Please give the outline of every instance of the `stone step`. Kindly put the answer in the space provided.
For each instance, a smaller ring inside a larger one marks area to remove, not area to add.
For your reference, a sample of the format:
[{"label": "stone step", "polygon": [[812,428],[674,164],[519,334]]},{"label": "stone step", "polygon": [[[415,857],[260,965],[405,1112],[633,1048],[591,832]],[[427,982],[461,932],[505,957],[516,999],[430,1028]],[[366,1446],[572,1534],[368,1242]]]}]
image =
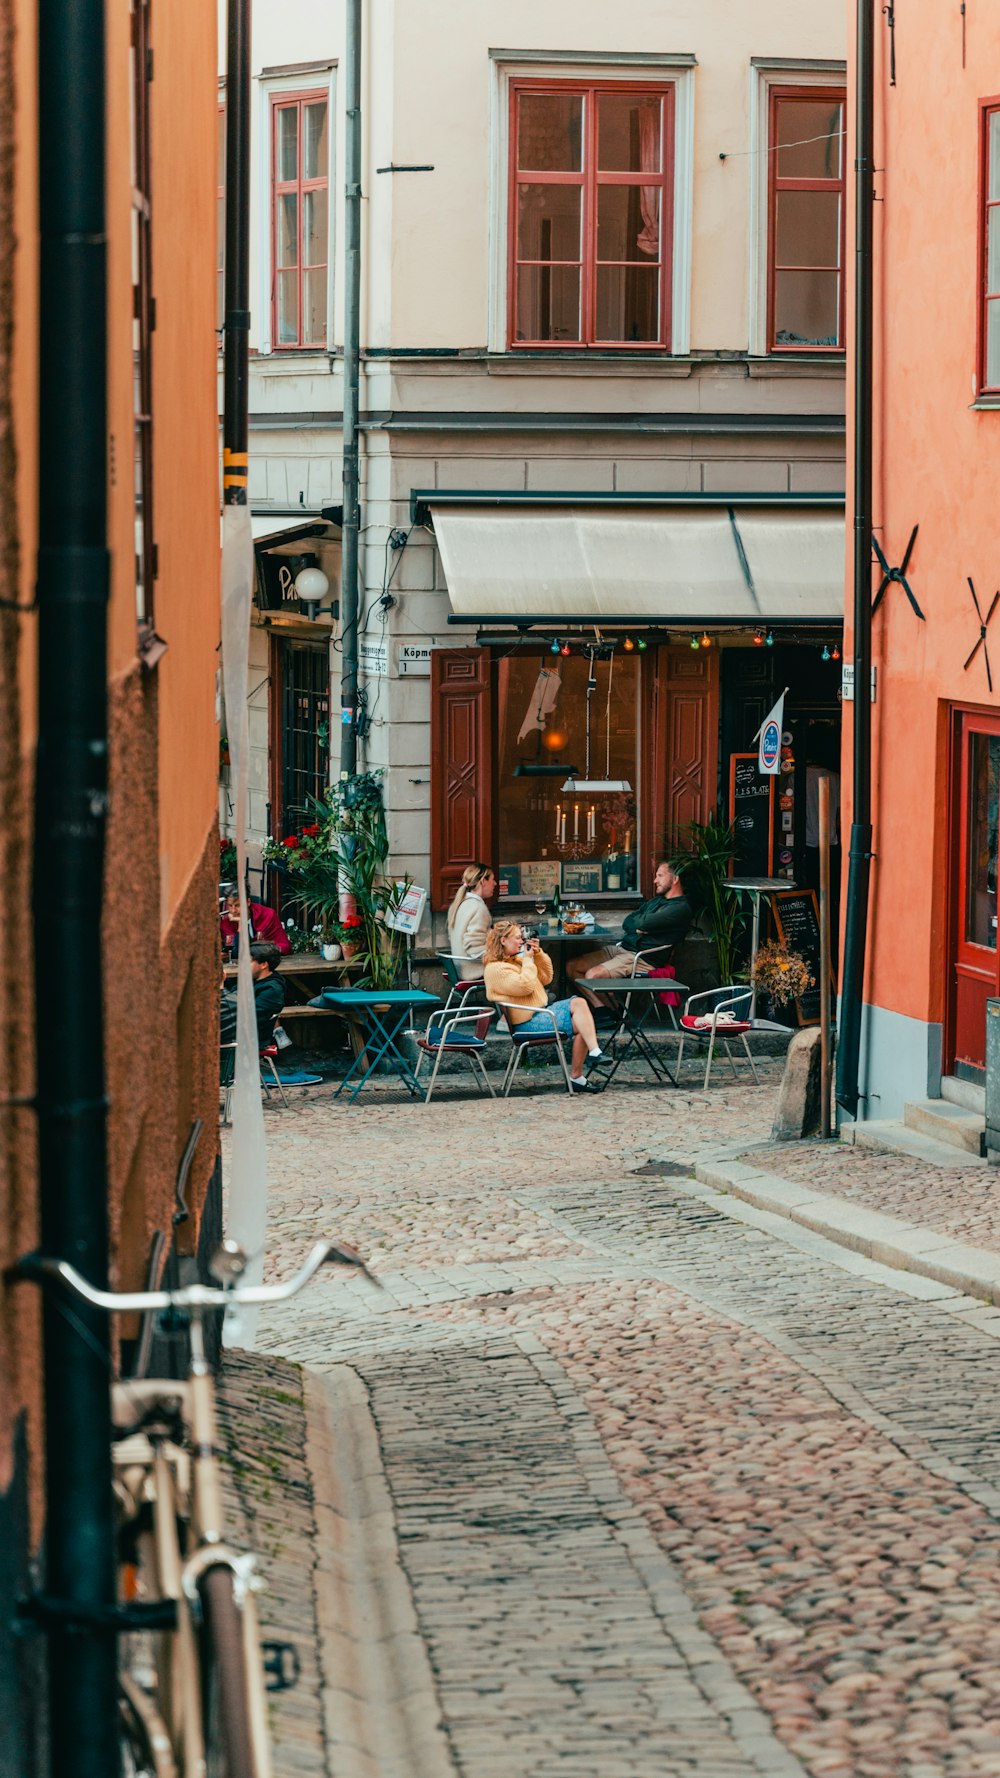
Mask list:
[{"label": "stone step", "polygon": [[952,1145],[978,1157],[984,1153],[985,1120],[983,1116],[944,1099],[930,1099],[904,1104],[903,1123],[909,1128],[935,1141]]},{"label": "stone step", "polygon": [[986,1168],[986,1160],[957,1145],[936,1140],[898,1121],[884,1120],[869,1120],[858,1124],[843,1123],[839,1132],[841,1142],[882,1153],[900,1153],[929,1164],[952,1168]]},{"label": "stone step", "polygon": [[985,1118],[985,1086],[958,1077],[944,1076],[941,1082],[941,1098]]}]

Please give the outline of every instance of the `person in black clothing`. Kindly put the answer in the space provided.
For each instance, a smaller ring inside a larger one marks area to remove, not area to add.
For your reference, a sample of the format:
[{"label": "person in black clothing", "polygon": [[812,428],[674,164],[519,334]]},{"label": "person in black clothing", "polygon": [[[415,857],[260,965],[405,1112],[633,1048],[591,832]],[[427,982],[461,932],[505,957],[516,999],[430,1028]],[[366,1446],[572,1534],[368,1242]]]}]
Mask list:
[{"label": "person in black clothing", "polygon": [[[253,980],[258,1042],[261,1051],[272,1043],[275,1024],[285,1004],[285,990],[280,976],[276,972],[282,954],[273,942],[261,941],[250,946],[251,973]],[[223,991],[221,1008],[220,1039],[223,1046],[235,1042],[237,1013],[236,998],[236,985],[234,981],[231,990]]]},{"label": "person in black clothing", "polygon": [[591,980],[624,978],[634,973],[644,974],[664,958],[654,959],[654,964],[642,962],[635,968],[636,953],[661,947],[665,949],[681,943],[693,922],[693,911],[685,894],[681,878],[669,863],[663,861],[657,867],[653,882],[653,896],[627,915],[623,923],[623,936],[620,944],[586,953],[573,961],[567,971],[579,985]]}]

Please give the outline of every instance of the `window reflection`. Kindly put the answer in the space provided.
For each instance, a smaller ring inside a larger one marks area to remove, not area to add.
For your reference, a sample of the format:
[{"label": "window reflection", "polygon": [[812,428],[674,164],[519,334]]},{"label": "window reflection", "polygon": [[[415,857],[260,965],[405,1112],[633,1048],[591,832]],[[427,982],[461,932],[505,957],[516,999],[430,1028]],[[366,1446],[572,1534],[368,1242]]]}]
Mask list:
[{"label": "window reflection", "polygon": [[[595,661],[590,696],[590,780],[626,781],[629,792],[576,791],[563,789],[571,767],[582,780],[587,768],[588,658],[578,653],[565,657],[540,651],[506,656],[498,663],[498,760],[499,862],[508,893],[550,898],[558,885],[561,895],[583,900],[589,895],[636,888],[637,833],[639,661],[627,658]],[[546,766],[557,768],[543,775],[537,769]]]},{"label": "window reflection", "polygon": [[975,734],[971,738],[969,761],[969,799],[966,874],[967,888],[966,941],[990,949],[997,949],[997,884],[998,806],[1000,802],[1000,737]]}]

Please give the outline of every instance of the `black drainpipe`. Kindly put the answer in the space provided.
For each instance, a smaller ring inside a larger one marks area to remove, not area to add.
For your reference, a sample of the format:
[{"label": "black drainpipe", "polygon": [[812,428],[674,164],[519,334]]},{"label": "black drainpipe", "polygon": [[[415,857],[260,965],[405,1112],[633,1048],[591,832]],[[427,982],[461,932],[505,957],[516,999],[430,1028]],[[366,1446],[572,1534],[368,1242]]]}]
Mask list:
[{"label": "black drainpipe", "polygon": [[[107,494],[104,0],[38,0],[40,292],[39,296],[38,703],[32,908],[33,914],[40,1221],[43,1250],[71,1261],[94,1285],[108,1284],[108,1206],[101,929],[107,772]],[[107,1316],[44,1293],[45,1548],[49,1674],[50,1770],[54,1778],[110,1778],[118,1772],[115,1638],[93,1621],[116,1597],[110,1446],[110,1330]],[[120,457],[130,460],[131,440],[121,440]]]},{"label": "black drainpipe", "polygon": [[871,797],[871,622],[873,266],[873,201],[874,17],[872,0],[857,0],[856,160],[855,412],[854,417],[854,547],[853,570],[854,616],[853,813],[850,841],[842,983],[837,1052],[837,1103],[856,1117],[859,1103],[859,1070],[872,846]]},{"label": "black drainpipe", "polygon": [[362,166],[361,71],[362,49],[362,0],[347,0],[345,15],[345,199],[343,407],[343,482],[341,629],[342,650],[341,685],[342,721],[340,751],[340,775],[353,775],[357,768],[357,704],[359,653],[358,628],[359,606],[359,414]]}]

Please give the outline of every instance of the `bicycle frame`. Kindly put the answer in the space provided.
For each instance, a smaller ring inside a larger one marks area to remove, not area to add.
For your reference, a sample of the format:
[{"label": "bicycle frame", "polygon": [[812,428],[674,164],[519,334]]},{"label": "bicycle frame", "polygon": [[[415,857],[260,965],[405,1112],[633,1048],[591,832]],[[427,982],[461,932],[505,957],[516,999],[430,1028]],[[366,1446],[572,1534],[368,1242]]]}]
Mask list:
[{"label": "bicycle frame", "polygon": [[[246,1690],[246,1724],[254,1761],[245,1778],[272,1778],[264,1681],[255,1593],[259,1585],[253,1553],[239,1551],[227,1542],[213,1375],[205,1353],[204,1314],[210,1308],[226,1309],[237,1303],[279,1303],[292,1297],[328,1262],[347,1264],[372,1278],[360,1256],[344,1245],[320,1241],[295,1276],[280,1285],[239,1287],[245,1260],[233,1243],[225,1243],[212,1267],[225,1283],[117,1294],[91,1286],[68,1262],[31,1254],[17,1264],[14,1275],[53,1284],[107,1312],[173,1310],[188,1314],[191,1363],[186,1381],[144,1378],[112,1384],[113,1422],[124,1429],[114,1446],[115,1490],[127,1524],[152,1507],[152,1530],[141,1530],[159,1600],[173,1602],[177,1618],[172,1628],[154,1627],[155,1695],[124,1674],[121,1689],[144,1733],[157,1778],[204,1778],[207,1757],[199,1651],[202,1608],[200,1585],[210,1570],[225,1569],[232,1575],[232,1603],[238,1611]],[[130,1601],[122,1604],[120,1629],[131,1630]],[[184,1427],[184,1442],[178,1442],[171,1423],[178,1415]],[[140,1426],[128,1432],[139,1410]]]}]

